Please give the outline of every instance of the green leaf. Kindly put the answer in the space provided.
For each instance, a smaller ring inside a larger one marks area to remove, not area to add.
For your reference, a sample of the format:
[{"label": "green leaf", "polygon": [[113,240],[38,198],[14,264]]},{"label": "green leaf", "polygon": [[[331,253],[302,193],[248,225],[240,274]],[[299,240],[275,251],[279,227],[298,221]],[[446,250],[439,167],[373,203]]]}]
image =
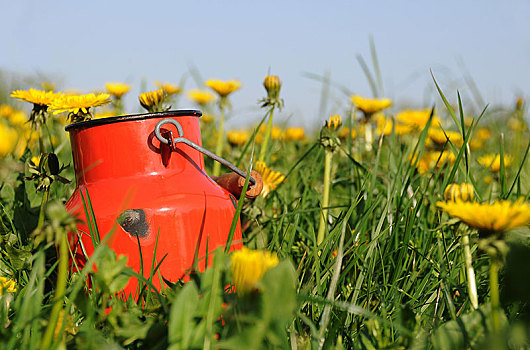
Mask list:
[{"label": "green leaf", "polygon": [[102,256],[96,261],[97,273],[94,274],[98,285],[104,292],[113,294],[118,292],[124,288],[127,284],[130,276],[124,272],[131,269],[127,265],[127,256],[121,255],[116,258],[116,253],[107,246],[105,246]]},{"label": "green leaf", "polygon": [[195,313],[197,312],[199,301],[199,292],[196,286],[193,282],[189,282],[181,289],[174,299],[169,316],[168,333],[170,349],[186,349],[190,348],[192,337],[196,332],[196,322],[194,322]]},{"label": "green leaf", "polygon": [[445,350],[456,349],[473,348],[482,342],[491,328],[491,308],[489,304],[478,309],[455,320],[450,321],[444,324],[437,329],[434,334],[432,340],[435,349],[440,349]]},{"label": "green leaf", "polygon": [[285,322],[287,324],[293,316],[296,305],[296,283],[297,285],[296,271],[292,263],[288,260],[284,260],[274,268],[266,272],[259,284],[263,289],[262,297],[264,312],[269,313],[271,318],[281,323]]}]

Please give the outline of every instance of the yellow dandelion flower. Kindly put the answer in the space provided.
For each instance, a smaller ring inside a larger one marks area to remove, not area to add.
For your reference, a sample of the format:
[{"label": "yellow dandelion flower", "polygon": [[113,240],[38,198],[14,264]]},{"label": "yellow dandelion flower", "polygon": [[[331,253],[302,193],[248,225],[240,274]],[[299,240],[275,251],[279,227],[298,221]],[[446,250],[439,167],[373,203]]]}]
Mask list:
[{"label": "yellow dandelion flower", "polygon": [[62,93],[55,93],[51,91],[44,91],[33,89],[27,90],[17,90],[12,92],[10,96],[19,100],[31,103],[35,105],[43,107],[46,106],[50,106],[57,98],[61,97]]},{"label": "yellow dandelion flower", "polygon": [[273,171],[271,168],[267,167],[265,163],[261,161],[257,161],[255,165],[255,170],[262,176],[263,182],[263,189],[261,193],[265,198],[271,191],[276,189],[279,184],[282,183],[286,176],[279,172]]},{"label": "yellow dandelion flower", "polygon": [[527,130],[527,124],[523,120],[516,118],[510,118],[508,121],[508,125],[511,130],[516,131],[523,131]]},{"label": "yellow dandelion flower", "polygon": [[434,151],[429,153],[433,166],[437,161],[438,163],[437,167],[439,168],[445,164],[445,163],[449,163],[453,164],[456,160],[456,157],[452,152],[448,151],[438,152],[440,151]]},{"label": "yellow dandelion flower", "polygon": [[99,112],[94,115],[94,119],[101,119],[115,117],[117,116],[115,112],[113,111],[102,111],[100,112]]},{"label": "yellow dandelion flower", "polygon": [[[431,109],[416,110],[406,109],[408,110],[403,110],[398,113],[395,118],[399,122],[410,127],[411,129],[418,130],[423,130],[426,126],[431,114]],[[434,115],[431,122],[431,126],[438,126],[441,124],[441,120]]]},{"label": "yellow dandelion flower", "polygon": [[39,138],[39,133],[35,131],[27,124],[24,125],[28,127],[26,127],[18,133],[16,142],[14,142],[16,145],[12,153],[18,158],[22,157],[27,147],[32,147],[38,142]]},{"label": "yellow dandelion flower", "polygon": [[459,184],[451,184],[447,186],[444,192],[444,197],[446,201],[458,201],[456,200],[465,201],[469,201],[473,200],[474,196],[474,189],[472,184],[466,183]]},{"label": "yellow dandelion flower", "polygon": [[[426,152],[421,158],[420,158],[416,164],[417,169],[420,174],[423,174],[430,170],[435,168],[438,169],[442,167],[446,164],[452,164],[456,161],[456,157],[452,152],[446,151],[442,152],[438,151]],[[411,160],[414,165],[416,157],[412,157]]]},{"label": "yellow dandelion flower", "polygon": [[206,80],[205,85],[213,90],[221,97],[225,97],[239,89],[241,86],[241,82],[237,80],[223,81],[215,79],[211,79],[207,81]]},{"label": "yellow dandelion flower", "polygon": [[228,131],[226,134],[228,142],[233,145],[238,146],[245,145],[249,138],[249,132],[245,130],[231,130],[233,131]]},{"label": "yellow dandelion flower", "polygon": [[189,91],[188,92],[188,97],[196,103],[200,105],[201,106],[203,106],[215,100],[215,95],[208,91],[200,89],[193,89]]},{"label": "yellow dandelion flower", "polygon": [[343,128],[339,130],[337,134],[340,137],[338,138],[346,139],[350,136],[347,135],[350,134],[352,139],[355,139],[357,135],[357,131],[355,129],[351,129],[351,133],[350,132],[350,128],[348,127],[343,127]]},{"label": "yellow dandelion flower", "polygon": [[276,126],[272,126],[271,131],[271,138],[275,140],[279,139],[281,137],[282,133],[282,129],[280,127]]},{"label": "yellow dandelion flower", "polygon": [[350,97],[353,104],[366,115],[371,115],[375,113],[379,112],[391,106],[393,102],[387,98],[365,98],[358,95],[353,95]]},{"label": "yellow dandelion flower", "polygon": [[13,129],[1,123],[0,124],[0,157],[3,157],[12,152],[16,145],[18,137],[17,132]]},{"label": "yellow dandelion flower", "polygon": [[202,122],[207,123],[207,124],[212,122],[214,121],[214,117],[211,115],[206,113],[202,115],[200,119]]},{"label": "yellow dandelion flower", "polygon": [[437,202],[437,206],[441,208],[451,216],[459,219],[471,227],[476,228],[482,233],[503,232],[513,228],[527,226],[530,222],[530,206],[521,199],[515,202],[507,201],[497,201],[491,204],[486,203],[482,204],[474,202],[453,201],[445,202]]},{"label": "yellow dandelion flower", "polygon": [[479,140],[483,141],[488,140],[491,136],[491,132],[489,129],[485,128],[481,128],[476,131],[476,136]]},{"label": "yellow dandelion flower", "polygon": [[105,84],[105,87],[108,93],[113,96],[117,99],[121,99],[123,95],[127,93],[130,89],[130,85],[124,83],[118,82],[110,82]]},{"label": "yellow dandelion flower", "polygon": [[14,108],[9,105],[5,104],[1,105],[0,106],[0,117],[5,117],[9,118],[14,111],[15,111]]},{"label": "yellow dandelion flower", "polygon": [[162,110],[162,103],[164,100],[165,94],[163,89],[157,89],[159,90],[151,91],[140,94],[139,99],[140,103],[144,108],[150,112],[156,112]]},{"label": "yellow dandelion flower", "polygon": [[7,277],[0,277],[0,296],[4,294],[5,293],[15,293],[16,291],[16,284],[15,280],[6,278]]},{"label": "yellow dandelion flower", "polygon": [[394,123],[392,119],[384,117],[381,113],[381,116],[376,119],[376,133],[380,135],[382,134],[386,136],[391,134],[393,128],[396,135],[401,135],[410,133],[412,129],[411,126],[398,123]]},{"label": "yellow dandelion flower", "polygon": [[95,107],[101,106],[107,104],[111,102],[109,94],[103,93],[89,93],[91,94],[77,95],[62,95],[61,97],[54,99],[51,105],[50,104],[50,109],[54,110],[53,115],[57,114],[67,112],[71,113],[75,115],[81,114],[85,115],[89,115],[89,109]]},{"label": "yellow dandelion flower", "polygon": [[445,144],[448,140],[455,145],[462,145],[463,141],[462,135],[459,132],[443,130],[440,128],[432,128],[428,130],[428,135],[430,140],[439,145]]},{"label": "yellow dandelion flower", "polygon": [[490,175],[486,175],[483,179],[483,181],[485,184],[489,184],[493,183],[493,179]]},{"label": "yellow dandelion flower", "polygon": [[424,157],[421,157],[416,164],[416,167],[418,171],[420,174],[424,174],[430,170],[431,169],[430,160]]},{"label": "yellow dandelion flower", "polygon": [[50,91],[45,91],[33,89],[27,90],[16,90],[11,93],[11,97],[18,99],[16,100],[32,103],[35,105],[44,106],[49,106],[55,99],[61,95],[61,94]]},{"label": "yellow dandelion flower", "polygon": [[10,123],[13,125],[17,126],[21,126],[25,124],[28,120],[28,116],[22,111],[18,110],[14,110],[13,113],[10,114],[9,119]]},{"label": "yellow dandelion flower", "polygon": [[182,90],[180,86],[174,84],[168,83],[167,82],[163,83],[158,81],[156,81],[155,84],[158,88],[162,89],[167,95],[175,95],[181,93]]},{"label": "yellow dandelion flower", "polygon": [[[498,154],[489,154],[482,156],[477,159],[478,163],[482,165],[483,167],[488,168],[493,172],[497,172],[500,171],[500,155]],[[512,160],[512,157],[508,155],[505,155],[503,161],[504,159],[504,166],[507,167],[511,164]]]},{"label": "yellow dandelion flower", "polygon": [[256,289],[256,285],[267,271],[276,266],[279,262],[277,255],[267,251],[256,250],[252,250],[242,246],[242,249],[234,252],[231,255],[231,266],[232,278],[238,294],[244,295]]},{"label": "yellow dandelion flower", "polygon": [[288,127],[285,131],[282,136],[282,139],[289,141],[299,141],[304,139],[305,137],[305,130],[301,127]]},{"label": "yellow dandelion flower", "polygon": [[471,150],[479,150],[483,148],[484,144],[484,143],[482,140],[476,139],[475,138],[470,140],[469,145]]},{"label": "yellow dandelion flower", "polygon": [[[270,137],[275,140],[280,139],[283,133],[282,129],[275,125],[273,127],[272,125]],[[263,125],[262,125],[258,131],[257,135],[256,136],[256,141],[259,145],[263,140],[263,135],[265,134],[267,126]]]}]

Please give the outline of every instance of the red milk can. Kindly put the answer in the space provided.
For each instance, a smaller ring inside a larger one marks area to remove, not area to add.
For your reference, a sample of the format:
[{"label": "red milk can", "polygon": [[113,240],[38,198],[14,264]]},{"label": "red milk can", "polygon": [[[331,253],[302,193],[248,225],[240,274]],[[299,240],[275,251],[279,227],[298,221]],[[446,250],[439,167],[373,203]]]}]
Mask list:
[{"label": "red milk can", "polygon": [[[207,254],[226,244],[237,203],[235,197],[206,174],[202,152],[215,159],[222,160],[201,147],[201,137],[199,123],[201,112],[193,110],[179,110],[157,113],[132,115],[86,121],[67,126],[66,130],[70,133],[76,181],[76,190],[66,205],[69,212],[79,217],[83,223],[78,223],[78,234],[71,233],[70,242],[77,265],[82,268],[94,250],[89,232],[81,195],[88,191],[101,239],[111,231],[113,235],[107,244],[118,254],[128,256],[128,265],[138,273],[142,272],[141,259],[145,278],[149,278],[154,257],[155,265],[161,262],[158,273],[152,279],[154,285],[160,288],[162,277],[173,283],[183,277],[194,263],[204,270]],[[242,183],[240,175],[226,174],[223,179],[215,179],[227,188],[233,187],[233,178]],[[230,249],[238,249],[241,245],[241,230],[238,222]],[[131,278],[124,291],[126,296],[135,295],[137,280]],[[243,172],[228,163],[235,171],[244,176]]]}]

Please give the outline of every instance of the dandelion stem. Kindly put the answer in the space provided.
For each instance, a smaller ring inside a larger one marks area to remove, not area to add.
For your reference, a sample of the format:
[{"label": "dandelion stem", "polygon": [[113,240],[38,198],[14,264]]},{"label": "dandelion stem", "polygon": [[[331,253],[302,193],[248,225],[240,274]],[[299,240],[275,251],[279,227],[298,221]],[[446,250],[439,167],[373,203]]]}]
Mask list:
[{"label": "dandelion stem", "polygon": [[[220,115],[218,129],[218,133],[217,142],[215,150],[215,154],[219,156],[220,157],[222,157],[223,148],[224,144],[224,130],[225,112],[225,108],[223,103],[221,103],[219,109],[220,107]],[[213,176],[219,176],[220,174],[220,167],[222,165],[218,162],[214,162],[213,171]]]},{"label": "dandelion stem", "polygon": [[373,136],[373,132],[371,120],[367,120],[369,121],[365,124],[365,148],[367,152],[371,152],[372,150]]},{"label": "dandelion stem", "polygon": [[472,256],[471,252],[470,245],[469,233],[465,232],[462,237],[462,243],[464,250],[465,268],[467,277],[467,281],[468,293],[473,309],[478,309],[478,295],[476,285],[475,275],[474,270],[472,263]]},{"label": "dandelion stem", "polygon": [[54,298],[54,303],[46,330],[41,345],[41,349],[49,349],[51,344],[54,333],[56,333],[56,325],[63,306],[63,299],[66,286],[68,262],[68,250],[66,233],[63,231],[59,244],[59,251],[58,258],[59,262],[58,269],[57,281]]},{"label": "dandelion stem", "polygon": [[45,207],[47,203],[49,196],[49,188],[45,190],[44,190],[40,208],[38,221],[37,228],[37,229],[42,228],[43,224],[44,226],[45,211]]},{"label": "dandelion stem", "polygon": [[319,245],[323,242],[326,229],[327,218],[328,216],[329,197],[331,178],[331,172],[333,152],[326,149],[325,152],[324,182],[324,187],[322,201],[322,213],[321,213],[319,226],[317,238],[317,245]]},{"label": "dandelion stem", "polygon": [[42,128],[41,127],[38,133],[39,147],[39,151],[41,155],[44,154],[44,145],[42,137],[40,130],[42,130]]},{"label": "dandelion stem", "polygon": [[114,103],[114,113],[118,116],[122,115],[123,111],[123,102],[121,98],[115,98]]},{"label": "dandelion stem", "polygon": [[269,112],[268,124],[267,125],[266,131],[263,142],[260,152],[259,159],[257,160],[262,161],[268,161],[268,158],[267,160],[265,159],[267,148],[271,133],[273,122],[272,124],[273,118],[273,116],[274,106],[272,106]]},{"label": "dandelion stem", "polygon": [[497,258],[491,258],[490,268],[489,272],[490,286],[490,292],[491,308],[493,324],[493,329],[495,333],[500,333],[501,327],[501,311],[500,306],[499,287],[498,276],[500,267]]}]

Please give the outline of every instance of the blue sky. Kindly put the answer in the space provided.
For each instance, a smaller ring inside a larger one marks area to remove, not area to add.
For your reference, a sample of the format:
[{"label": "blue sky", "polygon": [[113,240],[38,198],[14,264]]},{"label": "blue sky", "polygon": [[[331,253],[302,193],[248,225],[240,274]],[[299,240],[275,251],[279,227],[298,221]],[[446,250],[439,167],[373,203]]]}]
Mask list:
[{"label": "blue sky", "polygon": [[[242,89],[233,95],[232,127],[256,121],[261,114],[256,103],[265,93],[261,84],[268,71],[279,76],[283,82],[282,92],[286,107],[279,116],[293,125],[311,125],[326,119],[329,113],[339,113],[347,97],[334,88],[325,115],[319,115],[320,83],[307,77],[305,73],[321,75],[328,71],[332,80],[357,94],[372,95],[369,86],[356,57],[360,53],[368,62],[370,58],[369,36],[373,37],[379,58],[385,94],[401,105],[427,106],[440,102],[434,92],[430,68],[449,96],[454,97],[458,88],[465,98],[471,96],[462,73],[467,72],[474,80],[484,100],[489,103],[511,103],[517,95],[530,96],[530,1],[481,1],[276,1],[102,1],[2,1],[0,69],[26,74],[42,73],[58,79],[63,89],[79,89],[86,92],[102,87],[107,81],[124,81],[134,86],[126,101],[128,112],[138,111],[136,99],[143,79],[152,90],[154,80],[177,82],[195,66],[204,78],[237,79],[242,81]],[[191,102],[183,97],[178,107],[194,107]],[[187,78],[185,89],[197,87],[193,79]],[[476,107],[470,100],[467,105]]]}]

